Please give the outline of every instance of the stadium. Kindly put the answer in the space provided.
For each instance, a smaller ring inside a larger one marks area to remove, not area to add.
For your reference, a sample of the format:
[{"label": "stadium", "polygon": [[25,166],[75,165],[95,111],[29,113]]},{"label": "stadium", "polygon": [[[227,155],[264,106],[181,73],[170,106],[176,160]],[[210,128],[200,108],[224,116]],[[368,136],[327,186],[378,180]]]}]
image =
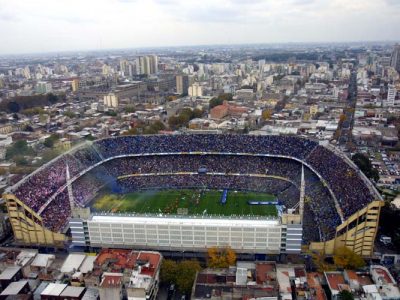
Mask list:
[{"label": "stadium", "polygon": [[382,202],[381,196],[365,176],[347,157],[334,147],[294,136],[215,135],[183,135],[126,136],[102,139],[79,146],[49,162],[10,188],[5,195],[8,211],[16,241],[21,244],[63,247],[66,243],[86,247],[130,247],[177,251],[204,251],[213,246],[221,247],[228,246],[242,253],[301,253],[302,246],[332,254],[336,247],[345,245],[365,257],[372,254]]}]

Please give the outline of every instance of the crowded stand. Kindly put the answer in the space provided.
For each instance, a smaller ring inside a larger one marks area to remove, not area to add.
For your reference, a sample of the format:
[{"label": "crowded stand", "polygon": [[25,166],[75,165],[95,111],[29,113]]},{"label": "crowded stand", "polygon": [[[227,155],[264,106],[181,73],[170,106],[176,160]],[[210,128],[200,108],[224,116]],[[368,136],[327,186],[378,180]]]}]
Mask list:
[{"label": "crowded stand", "polygon": [[65,190],[56,196],[53,201],[46,208],[41,215],[44,223],[45,227],[53,231],[57,232],[63,229],[66,224],[71,213],[67,190]]},{"label": "crowded stand", "polygon": [[[72,181],[74,201],[80,206],[86,206],[102,187],[106,186],[114,192],[126,192],[143,189],[200,188],[242,190],[265,192],[273,194],[288,207],[292,207],[298,202],[301,167],[303,161],[314,170],[306,168],[306,194],[308,210],[305,214],[313,219],[309,238],[319,237],[324,240],[330,238],[341,221],[328,188],[323,184],[318,176],[324,179],[336,197],[346,218],[376,198],[354,168],[339,156],[313,141],[291,136],[214,135],[155,135],[153,136],[128,136],[105,139],[86,144],[59,157],[15,185],[12,192],[28,206],[36,212],[40,211],[46,227],[59,231],[70,215],[68,195],[65,188],[67,182],[66,165],[68,167]],[[119,176],[149,173],[172,173],[162,176],[127,177],[119,180]],[[190,172],[194,175],[172,174],[178,172]],[[267,154],[272,156],[254,156],[250,154]],[[54,201],[47,203],[51,196],[55,196]],[[251,177],[247,174],[257,174],[261,176]],[[277,177],[285,177],[288,181],[282,180]]]},{"label": "crowded stand", "polygon": [[140,157],[127,157],[116,159],[106,162],[102,165],[111,175],[117,177],[122,175],[165,172],[196,172],[202,168],[207,172],[223,173],[262,174],[287,178],[295,178],[297,174],[301,171],[301,163],[296,161],[282,158],[263,157],[251,156],[225,155],[224,156],[211,154],[203,155],[193,155],[184,154],[180,155],[172,155],[146,156],[146,158]]},{"label": "crowded stand", "polygon": [[151,153],[165,153],[196,152],[200,151],[207,152],[240,153],[267,153],[271,155],[278,155],[295,157],[299,159],[303,159],[317,146],[316,142],[305,139],[289,136],[263,136],[241,135],[206,135],[173,135],[133,136],[129,136],[105,139],[95,142],[96,147],[105,159],[106,158],[121,155]]},{"label": "crowded stand", "polygon": [[314,150],[308,157],[306,160],[329,184],[339,202],[341,208],[345,217],[349,217],[355,212],[366,206],[369,203],[374,200],[374,195],[371,194],[370,190],[358,173],[360,171],[353,168],[342,159],[331,151],[321,146],[317,146]]}]

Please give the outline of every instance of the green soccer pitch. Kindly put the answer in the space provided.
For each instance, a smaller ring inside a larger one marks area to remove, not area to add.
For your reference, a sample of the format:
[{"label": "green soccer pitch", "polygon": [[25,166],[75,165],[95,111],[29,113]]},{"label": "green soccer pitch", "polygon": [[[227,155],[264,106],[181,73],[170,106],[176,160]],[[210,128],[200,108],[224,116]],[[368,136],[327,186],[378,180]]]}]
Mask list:
[{"label": "green soccer pitch", "polygon": [[222,191],[212,190],[158,190],[156,191],[142,191],[120,195],[103,192],[95,199],[92,205],[93,210],[99,212],[127,213],[174,214],[201,215],[205,212],[208,215],[235,216],[242,216],[246,215],[257,216],[277,216],[277,210],[275,205],[249,205],[246,201],[272,201],[276,198],[274,195],[262,193],[234,191],[228,191],[227,200],[226,204],[220,204]]}]

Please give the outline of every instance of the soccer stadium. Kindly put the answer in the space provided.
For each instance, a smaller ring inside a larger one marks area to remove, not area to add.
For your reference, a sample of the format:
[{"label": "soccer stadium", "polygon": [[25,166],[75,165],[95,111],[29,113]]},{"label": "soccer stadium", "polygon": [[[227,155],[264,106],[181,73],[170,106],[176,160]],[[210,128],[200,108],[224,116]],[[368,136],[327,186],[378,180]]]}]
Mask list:
[{"label": "soccer stadium", "polygon": [[347,157],[334,147],[298,137],[290,136],[218,135],[211,134],[196,135],[174,135],[127,136],[102,139],[79,146],[49,162],[10,188],[5,196],[8,210],[16,241],[21,244],[63,247],[68,243],[85,247],[130,247],[176,251],[204,251],[213,246],[221,247],[230,246],[240,253],[300,253],[303,247],[332,253],[336,247],[345,245],[361,255],[368,256],[372,254],[382,202],[381,196],[367,178]]}]

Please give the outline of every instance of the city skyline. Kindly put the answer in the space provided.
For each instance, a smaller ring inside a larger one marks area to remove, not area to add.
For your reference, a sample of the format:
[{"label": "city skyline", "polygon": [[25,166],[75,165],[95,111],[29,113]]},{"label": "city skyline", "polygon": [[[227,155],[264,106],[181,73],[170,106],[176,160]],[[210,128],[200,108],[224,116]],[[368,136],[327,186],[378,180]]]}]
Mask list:
[{"label": "city skyline", "polygon": [[330,1],[320,0],[249,1],[243,2],[235,0],[217,1],[205,1],[157,0],[149,1],[131,0],[108,0],[79,2],[75,1],[56,1],[40,0],[33,3],[0,0],[0,33],[3,38],[0,54],[46,53],[52,52],[98,50],[193,45],[288,43],[312,43],[366,41],[400,41],[399,22],[400,2],[391,0],[355,1],[348,2],[341,0]]}]

